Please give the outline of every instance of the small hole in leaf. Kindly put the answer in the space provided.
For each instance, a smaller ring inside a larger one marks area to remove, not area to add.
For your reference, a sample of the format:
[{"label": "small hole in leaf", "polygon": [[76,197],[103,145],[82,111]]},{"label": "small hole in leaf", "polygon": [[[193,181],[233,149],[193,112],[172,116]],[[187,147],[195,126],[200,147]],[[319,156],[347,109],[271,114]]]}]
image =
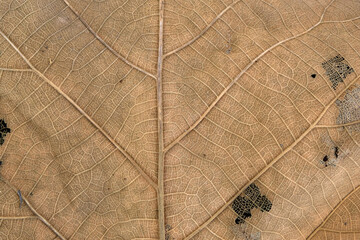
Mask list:
[{"label": "small hole in leaf", "polygon": [[311,76],[312,78],[316,78],[316,74],[312,74]]},{"label": "small hole in leaf", "polygon": [[251,218],[252,214],[251,215],[251,210],[255,208],[259,208],[263,213],[264,211],[268,212],[270,211],[272,207],[272,203],[271,202],[265,195],[261,195],[260,190],[254,183],[252,183],[243,192],[244,196],[239,195],[234,201],[232,204],[232,208],[238,215],[238,216],[235,220],[236,225],[237,224],[244,223],[246,218]]}]

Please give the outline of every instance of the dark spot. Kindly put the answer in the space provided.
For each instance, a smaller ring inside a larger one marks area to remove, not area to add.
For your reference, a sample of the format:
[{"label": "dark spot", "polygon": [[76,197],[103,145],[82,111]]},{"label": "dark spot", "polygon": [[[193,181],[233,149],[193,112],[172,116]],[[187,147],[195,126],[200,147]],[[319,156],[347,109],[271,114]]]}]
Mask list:
[{"label": "dark spot", "polygon": [[204,157],[204,159],[207,155],[205,153],[201,155]]},{"label": "dark spot", "polygon": [[8,134],[6,133],[10,133],[11,131],[11,129],[6,127],[8,126],[7,125],[5,121],[3,120],[5,119],[0,119],[0,144],[1,146],[4,142],[4,137]]},{"label": "dark spot", "polygon": [[245,212],[243,216],[246,218],[251,217],[252,216],[250,211],[246,212]]},{"label": "dark spot", "polygon": [[126,179],[128,178],[123,178],[124,181],[128,180]]},{"label": "dark spot", "polygon": [[327,155],[326,154],[323,158],[323,160],[322,160],[326,168],[328,165],[328,161],[329,159]]},{"label": "dark spot", "polygon": [[322,66],[325,70],[328,77],[332,84],[332,88],[335,90],[339,83],[343,81],[347,76],[353,72],[354,72],[353,68],[350,66],[340,54],[338,54],[338,55],[332,58],[327,61],[322,63]]},{"label": "dark spot", "polygon": [[316,74],[312,74],[311,76],[312,78],[316,78]]},{"label": "dark spot", "polygon": [[339,155],[339,148],[336,146],[334,149],[334,154],[337,159]]},{"label": "dark spot", "polygon": [[1,160],[0,162],[0,166],[1,166],[3,162]]},{"label": "dark spot", "polygon": [[347,222],[344,222],[345,227],[347,224]]},{"label": "dark spot", "polygon": [[107,188],[107,190],[110,190],[110,188]]},{"label": "dark spot", "polygon": [[43,54],[48,48],[48,45],[44,45],[40,50]]},{"label": "dark spot", "polygon": [[172,229],[171,225],[167,224],[165,226],[165,230],[168,231]]},{"label": "dark spot", "polygon": [[238,214],[238,216],[235,220],[236,225],[237,224],[244,223],[246,218],[251,218],[252,214],[251,215],[251,210],[254,208],[259,208],[262,212],[266,211],[268,212],[270,211],[272,207],[272,203],[271,202],[265,195],[261,195],[259,188],[253,183],[248,187],[243,192],[245,196],[240,196],[240,195],[236,198],[232,204],[232,207],[234,211]]},{"label": "dark spot", "polygon": [[123,79],[121,79],[120,82],[121,84],[123,81]]},{"label": "dark spot", "polygon": [[20,209],[23,202],[23,200],[22,195],[20,190],[17,191],[19,198],[20,202],[19,207]]},{"label": "dark spot", "polygon": [[30,192],[30,196],[33,196],[33,192]]}]

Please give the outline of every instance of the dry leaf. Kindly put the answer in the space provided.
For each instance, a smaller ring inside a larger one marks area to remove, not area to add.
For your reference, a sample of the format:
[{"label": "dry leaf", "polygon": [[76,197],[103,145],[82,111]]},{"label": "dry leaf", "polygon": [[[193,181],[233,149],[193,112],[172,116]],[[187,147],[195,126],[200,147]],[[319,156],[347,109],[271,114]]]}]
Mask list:
[{"label": "dry leaf", "polygon": [[299,1],[277,0],[183,0],[0,0],[0,206],[0,239],[289,239],[359,239],[360,131],[359,71],[360,67],[360,2],[356,0],[307,0]]}]

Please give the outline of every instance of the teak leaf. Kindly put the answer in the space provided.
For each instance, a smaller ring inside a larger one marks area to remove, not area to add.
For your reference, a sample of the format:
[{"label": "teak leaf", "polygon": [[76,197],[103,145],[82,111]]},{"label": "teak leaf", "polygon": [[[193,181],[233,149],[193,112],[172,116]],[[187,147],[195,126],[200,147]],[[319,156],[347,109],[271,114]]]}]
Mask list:
[{"label": "teak leaf", "polygon": [[277,0],[208,0],[204,1],[140,0],[0,0],[0,239],[272,239],[359,239],[360,179],[360,80],[357,73],[360,69],[360,0],[307,0],[299,1]]}]

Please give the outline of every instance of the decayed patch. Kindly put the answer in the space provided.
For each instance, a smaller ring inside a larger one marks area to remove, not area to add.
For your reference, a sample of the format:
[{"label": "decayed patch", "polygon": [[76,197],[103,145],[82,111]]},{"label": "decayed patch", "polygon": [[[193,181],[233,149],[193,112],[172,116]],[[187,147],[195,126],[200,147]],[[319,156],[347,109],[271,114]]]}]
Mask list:
[{"label": "decayed patch", "polygon": [[269,212],[271,210],[272,204],[270,200],[264,195],[261,195],[259,188],[253,183],[248,187],[246,188],[244,192],[245,197],[240,195],[233,201],[232,206],[233,210],[238,214],[238,216],[235,220],[236,225],[237,224],[244,223],[246,218],[250,218],[252,216],[251,211],[254,208],[260,208],[261,212],[265,211]]},{"label": "decayed patch", "polygon": [[332,84],[332,88],[335,90],[339,83],[343,81],[346,77],[354,71],[353,69],[347,62],[339,53],[338,55],[332,58],[327,61],[322,63],[322,67],[326,70],[326,74],[329,78]]},{"label": "decayed patch", "polygon": [[[358,85],[357,87],[347,92],[343,100],[337,100],[336,103],[339,109],[339,114],[337,118],[337,124],[344,124],[360,120],[360,89]],[[355,124],[347,127],[350,131],[358,131],[360,130],[360,126],[359,124]]]},{"label": "decayed patch", "polygon": [[4,139],[8,132],[9,133],[11,132],[10,128],[7,127],[7,124],[4,119],[0,119],[0,145],[2,145],[3,144],[5,140]]},{"label": "decayed patch", "polygon": [[261,232],[257,231],[254,232],[254,229],[249,229],[248,225],[246,223],[239,225],[235,225],[231,226],[231,230],[234,235],[234,239],[249,240],[258,240],[262,239],[261,236]]}]

